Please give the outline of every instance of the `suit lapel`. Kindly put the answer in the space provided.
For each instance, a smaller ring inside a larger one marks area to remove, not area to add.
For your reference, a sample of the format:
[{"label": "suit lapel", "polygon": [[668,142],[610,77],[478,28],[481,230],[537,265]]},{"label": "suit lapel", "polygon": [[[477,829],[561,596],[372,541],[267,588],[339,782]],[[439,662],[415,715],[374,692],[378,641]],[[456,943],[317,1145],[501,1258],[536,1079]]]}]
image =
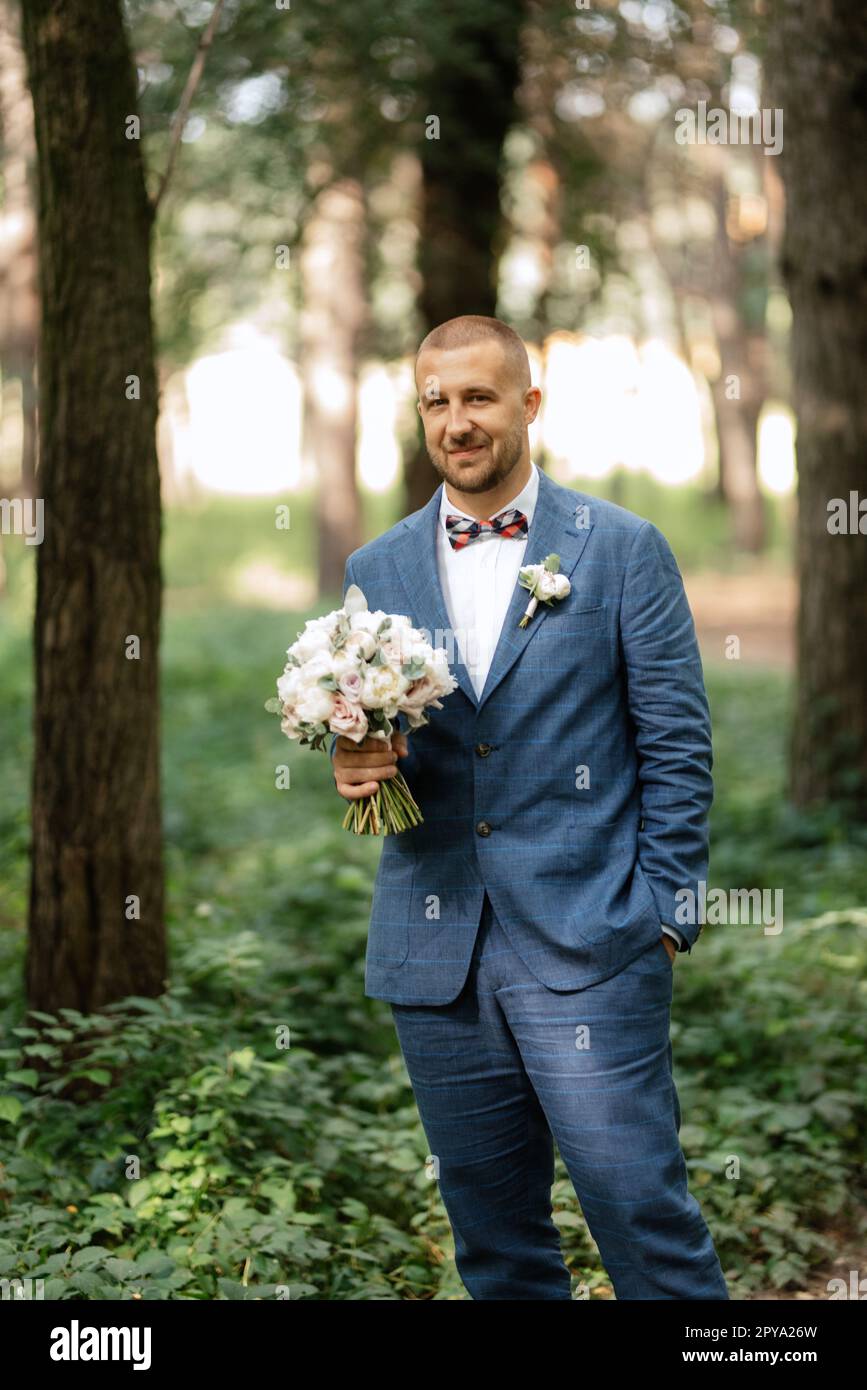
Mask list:
[{"label": "suit lapel", "polygon": [[[435,646],[437,629],[447,634],[451,629],[447,606],[441,587],[436,556],[436,532],[443,486],[441,482],[427,505],[405,522],[394,556],[398,577],[411,600],[408,615],[415,626],[427,629]],[[560,572],[569,577],[580,559],[593,525],[576,526],[576,511],[582,499],[570,489],[561,487],[540,470],[538,497],[530,525],[522,565],[541,564],[551,551],[560,555]],[[518,624],[530,598],[529,592],[516,581],[481,697],[477,697],[457,644],[449,654],[453,672],[459,685],[478,711],[523,651],[548,614],[550,605],[540,602],[526,628],[520,628]]]},{"label": "suit lapel", "polygon": [[[441,482],[430,500],[420,511],[406,519],[393,557],[398,579],[409,596],[410,604],[407,613],[414,627],[425,629],[433,646],[446,646],[451,669],[461,688],[475,707],[477,703],[476,694],[456,641],[450,646],[447,639],[452,627],[439,577],[436,546],[436,535],[443,484]],[[437,642],[437,630],[445,636]]]},{"label": "suit lapel", "polygon": [[[570,577],[583,551],[592,528],[592,522],[582,529],[576,529],[576,509],[579,504],[577,496],[568,489],[562,489],[540,470],[539,487],[536,506],[530,523],[522,566],[543,563],[549,553],[557,553],[560,558],[560,573]],[[550,612],[550,606],[540,601],[526,628],[519,628],[520,619],[531,597],[530,592],[516,581],[478,707],[482,706],[505,676]],[[574,505],[569,494],[576,497]]]}]

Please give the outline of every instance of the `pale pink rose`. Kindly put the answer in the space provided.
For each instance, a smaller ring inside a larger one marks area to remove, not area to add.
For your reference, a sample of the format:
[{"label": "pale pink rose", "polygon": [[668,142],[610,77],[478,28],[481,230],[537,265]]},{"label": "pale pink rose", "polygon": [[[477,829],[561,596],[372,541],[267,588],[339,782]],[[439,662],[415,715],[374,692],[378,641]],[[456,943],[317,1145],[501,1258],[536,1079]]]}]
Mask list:
[{"label": "pale pink rose", "polygon": [[362,678],[358,670],[348,670],[337,678],[338,690],[345,696],[350,704],[359,704],[362,685]]},{"label": "pale pink rose", "polygon": [[381,650],[386,661],[398,671],[404,663],[420,656],[423,661],[426,659],[427,649],[422,645],[410,639],[407,634],[395,634],[393,639],[381,644]]},{"label": "pale pink rose", "polygon": [[337,693],[335,697],[333,710],[330,721],[330,728],[333,733],[346,736],[357,742],[361,742],[368,731],[368,720],[363,708],[358,704],[347,699],[343,694]]},{"label": "pale pink rose", "polygon": [[400,703],[400,709],[409,714],[420,715],[426,706],[435,702],[440,692],[440,687],[437,681],[429,675],[424,675],[412,683]]},{"label": "pale pink rose", "polygon": [[399,641],[390,640],[381,643],[381,650],[387,662],[391,665],[396,666],[400,666],[404,659],[404,654]]}]

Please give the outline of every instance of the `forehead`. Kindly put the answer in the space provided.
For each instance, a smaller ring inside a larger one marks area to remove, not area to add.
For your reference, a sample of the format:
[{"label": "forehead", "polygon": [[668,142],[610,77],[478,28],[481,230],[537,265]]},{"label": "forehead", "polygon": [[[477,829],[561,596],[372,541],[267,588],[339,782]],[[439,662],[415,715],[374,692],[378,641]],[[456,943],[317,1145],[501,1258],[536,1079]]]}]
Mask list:
[{"label": "forehead", "polygon": [[429,377],[436,377],[439,389],[445,392],[457,392],[471,385],[488,384],[497,389],[508,390],[509,376],[506,358],[502,348],[495,340],[483,340],[462,347],[447,349],[428,348],[419,357],[417,367],[417,387],[421,395]]}]

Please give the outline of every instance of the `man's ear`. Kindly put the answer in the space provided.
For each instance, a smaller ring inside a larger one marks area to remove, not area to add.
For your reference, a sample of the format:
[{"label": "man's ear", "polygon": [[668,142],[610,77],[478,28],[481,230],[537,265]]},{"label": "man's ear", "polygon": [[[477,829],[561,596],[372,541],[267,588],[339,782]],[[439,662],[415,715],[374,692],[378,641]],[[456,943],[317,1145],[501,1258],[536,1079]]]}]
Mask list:
[{"label": "man's ear", "polygon": [[534,421],[538,413],[542,397],[542,393],[540,387],[532,387],[527,390],[524,399],[524,405],[525,423],[529,424]]}]

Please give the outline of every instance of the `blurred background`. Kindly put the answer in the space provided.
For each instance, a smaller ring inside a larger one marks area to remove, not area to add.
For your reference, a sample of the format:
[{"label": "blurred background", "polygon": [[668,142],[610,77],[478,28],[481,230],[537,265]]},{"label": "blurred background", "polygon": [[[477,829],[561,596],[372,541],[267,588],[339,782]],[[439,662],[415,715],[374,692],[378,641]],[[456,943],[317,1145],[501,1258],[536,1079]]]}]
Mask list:
[{"label": "blurred background", "polygon": [[[411,367],[417,344],[432,326],[464,312],[498,315],[524,336],[544,403],[530,434],[534,460],[559,482],[617,502],[658,524],[675,550],[696,622],[713,716],[716,796],[711,823],[711,886],[784,892],[784,931],[706,929],[693,956],[677,958],[672,1033],[688,1166],[735,1298],[822,1298],[866,1258],[864,929],[867,922],[867,497],[862,369],[867,338],[867,192],[858,176],[867,130],[865,20],[844,6],[793,0],[455,0],[261,5],[250,0],[32,0],[0,3],[0,780],[0,1276],[44,1278],[47,1298],[239,1298],[456,1299],[464,1295],[387,1005],[363,997],[364,932],[380,843],[345,833],[328,763],[285,739],[263,708],[298,630],[340,602],[346,555],[428,500],[439,481],[424,452]],[[613,1297],[559,1156],[554,1208],[569,1266],[593,1299]]]}]

